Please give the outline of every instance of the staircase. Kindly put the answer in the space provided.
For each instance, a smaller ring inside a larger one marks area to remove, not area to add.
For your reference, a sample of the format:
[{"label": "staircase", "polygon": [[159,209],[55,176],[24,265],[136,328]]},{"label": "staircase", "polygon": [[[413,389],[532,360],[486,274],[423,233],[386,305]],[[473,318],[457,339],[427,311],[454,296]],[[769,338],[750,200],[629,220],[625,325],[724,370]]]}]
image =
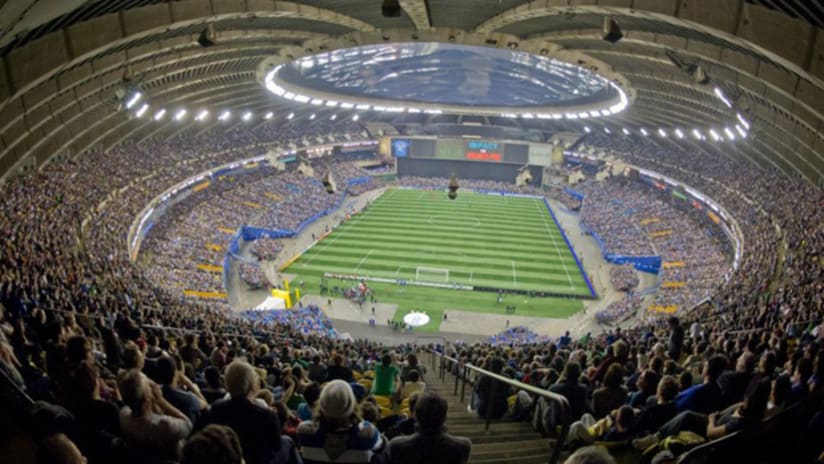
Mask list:
[{"label": "staircase", "polygon": [[549,440],[540,436],[527,422],[492,422],[489,432],[484,430],[485,422],[474,413],[466,412],[470,394],[468,385],[465,397],[465,402],[461,403],[460,396],[454,395],[454,377],[447,373],[445,382],[441,381],[436,370],[426,376],[427,389],[436,392],[448,402],[447,428],[450,434],[469,438],[473,442],[469,464],[515,463],[520,464],[547,464],[550,456]]}]

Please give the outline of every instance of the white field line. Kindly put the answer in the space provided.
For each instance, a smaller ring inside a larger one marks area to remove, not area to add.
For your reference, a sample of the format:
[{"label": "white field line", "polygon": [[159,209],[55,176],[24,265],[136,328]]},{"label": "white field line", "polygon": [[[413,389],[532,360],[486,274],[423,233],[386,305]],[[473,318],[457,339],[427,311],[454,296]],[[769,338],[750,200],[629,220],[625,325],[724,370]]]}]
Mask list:
[{"label": "white field line", "polygon": [[541,216],[544,222],[547,231],[552,241],[552,243],[560,259],[567,278],[569,284],[569,288],[574,288],[571,278],[570,274],[565,263],[564,258],[560,251],[555,238],[546,220],[546,217],[541,209],[538,205],[538,201],[538,200],[534,203],[541,213]]},{"label": "white field line", "polygon": [[370,249],[368,253],[362,258],[356,268],[354,268],[353,273],[353,274],[357,274],[357,272],[365,261],[367,260],[374,250],[375,249]]},{"label": "white field line", "polygon": [[514,286],[517,286],[516,271],[515,264],[514,260],[511,261],[512,265],[512,270],[513,280]]}]

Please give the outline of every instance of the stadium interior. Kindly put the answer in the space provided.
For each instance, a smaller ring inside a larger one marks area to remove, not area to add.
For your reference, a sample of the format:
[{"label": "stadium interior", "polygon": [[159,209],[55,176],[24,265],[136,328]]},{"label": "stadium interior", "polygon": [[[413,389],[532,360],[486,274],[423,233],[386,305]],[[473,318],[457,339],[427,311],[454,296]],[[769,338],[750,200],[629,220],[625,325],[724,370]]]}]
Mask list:
[{"label": "stadium interior", "polygon": [[405,464],[824,463],[824,0],[0,0],[0,463],[41,464]]}]

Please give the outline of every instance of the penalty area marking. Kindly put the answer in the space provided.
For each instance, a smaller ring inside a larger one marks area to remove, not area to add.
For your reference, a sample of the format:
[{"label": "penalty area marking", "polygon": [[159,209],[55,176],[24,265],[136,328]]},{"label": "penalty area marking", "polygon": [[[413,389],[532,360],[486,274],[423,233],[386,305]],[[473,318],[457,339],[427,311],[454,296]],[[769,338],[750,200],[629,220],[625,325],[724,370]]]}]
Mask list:
[{"label": "penalty area marking", "polygon": [[361,259],[356,268],[353,269],[353,274],[357,274],[357,272],[365,261],[367,260],[374,250],[375,249],[370,249],[366,255]]}]

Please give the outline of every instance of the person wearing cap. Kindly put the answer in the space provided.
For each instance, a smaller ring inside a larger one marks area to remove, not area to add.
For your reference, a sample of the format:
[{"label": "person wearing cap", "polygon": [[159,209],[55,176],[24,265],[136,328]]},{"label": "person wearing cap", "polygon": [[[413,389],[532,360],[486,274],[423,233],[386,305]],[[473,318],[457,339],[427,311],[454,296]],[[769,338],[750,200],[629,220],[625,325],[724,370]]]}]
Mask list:
[{"label": "person wearing cap", "polygon": [[446,401],[436,393],[428,391],[420,395],[415,405],[414,414],[418,428],[416,433],[406,436],[393,437],[389,445],[390,464],[465,464],[469,459],[471,447],[471,442],[468,438],[451,436],[444,429],[448,406]]},{"label": "person wearing cap", "polygon": [[224,383],[231,397],[213,403],[204,424],[216,424],[228,426],[239,436],[246,464],[270,464],[282,448],[281,427],[277,413],[255,401],[260,387],[259,375],[252,366],[243,360],[235,360],[227,366],[224,376]]},{"label": "person wearing cap", "polygon": [[348,464],[371,463],[379,460],[385,450],[385,443],[377,428],[373,424],[361,420],[357,413],[357,401],[350,385],[343,380],[334,380],[327,383],[323,388],[312,420],[302,422],[298,427],[298,440],[302,449],[303,459],[306,464],[344,462]]}]

